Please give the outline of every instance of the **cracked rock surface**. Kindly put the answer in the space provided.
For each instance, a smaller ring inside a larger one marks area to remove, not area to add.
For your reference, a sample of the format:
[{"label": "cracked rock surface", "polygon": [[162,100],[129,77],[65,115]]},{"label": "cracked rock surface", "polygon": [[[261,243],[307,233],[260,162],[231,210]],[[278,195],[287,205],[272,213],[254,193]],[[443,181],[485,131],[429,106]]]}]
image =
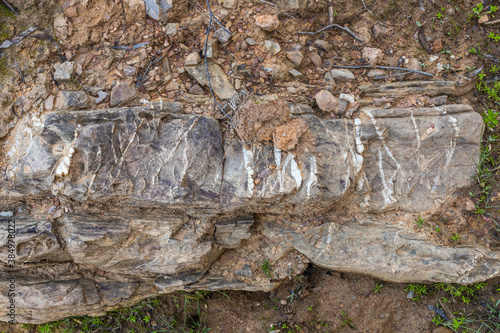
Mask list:
[{"label": "cracked rock surface", "polygon": [[[309,261],[324,268],[367,274],[393,282],[477,282],[499,275],[499,253],[482,247],[450,247],[435,243],[407,226],[417,213],[436,211],[450,200],[457,191],[472,184],[484,124],[480,115],[466,105],[449,105],[430,108],[362,108],[357,119],[323,119],[310,112],[295,117],[308,126],[294,150],[282,151],[268,141],[247,145],[234,137],[224,138],[217,120],[211,117],[181,114],[182,104],[161,102],[146,106],[92,111],[48,112],[39,117],[25,117],[20,120],[5,145],[6,158],[0,183],[0,210],[16,214],[2,219],[2,225],[15,220],[17,266],[8,271],[8,229],[0,230],[2,278],[14,273],[22,297],[17,305],[18,321],[36,323],[76,315],[103,313],[112,306],[129,304],[145,295],[163,294],[182,289],[269,291],[279,285],[281,279],[300,274]],[[38,202],[55,195],[61,201],[46,211],[27,211],[25,202]],[[265,257],[277,262],[270,279],[258,268]],[[6,286],[0,285],[0,309],[5,309],[8,301]],[[312,221],[310,216],[326,216],[320,223]],[[6,310],[0,310],[0,319],[8,320]]]}]

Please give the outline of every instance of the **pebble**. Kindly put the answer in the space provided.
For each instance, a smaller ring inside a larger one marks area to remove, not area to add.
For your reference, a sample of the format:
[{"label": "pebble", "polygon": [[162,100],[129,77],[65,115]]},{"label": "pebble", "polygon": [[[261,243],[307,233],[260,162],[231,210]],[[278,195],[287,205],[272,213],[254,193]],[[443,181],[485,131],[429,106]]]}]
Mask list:
[{"label": "pebble", "polygon": [[53,109],[55,97],[54,95],[50,95],[45,101],[44,104],[45,110],[50,111]]},{"label": "pebble", "polygon": [[429,104],[436,106],[446,105],[448,97],[447,95],[442,95],[440,96],[434,97],[429,100]]},{"label": "pebble", "polygon": [[310,53],[310,58],[312,62],[313,62],[315,66],[320,67],[322,64],[322,60],[318,53],[315,51],[314,51]]},{"label": "pebble", "polygon": [[280,303],[282,305],[287,305],[287,301],[285,300],[281,300]]},{"label": "pebble", "polygon": [[231,36],[231,33],[227,30],[223,28],[219,28],[214,34],[217,39],[219,42],[224,44],[224,43],[228,42]]},{"label": "pebble", "polygon": [[59,81],[67,81],[71,80],[71,77],[74,72],[75,66],[75,62],[69,61],[62,63],[56,63],[54,66],[54,80]]},{"label": "pebble", "polygon": [[256,25],[266,31],[270,32],[275,30],[279,27],[280,23],[279,19],[277,15],[260,15],[256,17]]},{"label": "pebble", "polygon": [[339,97],[342,100],[344,100],[352,104],[355,102],[355,99],[353,95],[349,94],[347,94],[341,93]]},{"label": "pebble", "polygon": [[387,75],[385,70],[377,69],[371,69],[367,74],[368,77],[371,78],[379,77]]},{"label": "pebble", "polygon": [[134,85],[127,83],[128,82],[119,81],[113,88],[111,91],[110,101],[110,105],[113,106],[117,105],[123,102],[128,101],[134,98],[137,92],[137,91]]},{"label": "pebble", "polygon": [[245,40],[248,45],[252,46],[256,45],[256,41],[252,38],[248,38]]},{"label": "pebble", "polygon": [[314,43],[314,45],[320,49],[328,52],[329,51],[333,48],[331,44],[329,42],[322,40],[316,40]]},{"label": "pebble", "polygon": [[325,112],[335,111],[337,108],[339,103],[338,102],[337,98],[336,98],[327,90],[322,90],[316,94],[315,97],[316,102],[321,110]]},{"label": "pebble", "polygon": [[367,61],[370,66],[374,66],[381,62],[383,58],[383,54],[384,55],[382,50],[377,48],[365,47],[362,51],[362,57]]},{"label": "pebble", "polygon": [[167,23],[165,31],[166,35],[171,36],[173,36],[178,32],[179,28],[179,23]]},{"label": "pebble", "polygon": [[204,91],[201,87],[200,85],[196,84],[192,86],[191,86],[188,91],[190,94],[197,95],[204,95],[205,92]]},{"label": "pebble", "polygon": [[95,99],[95,103],[98,104],[102,102],[106,99],[109,94],[108,93],[103,91],[99,91],[98,93],[98,97]]},{"label": "pebble", "polygon": [[127,65],[125,67],[124,65],[123,71],[126,77],[127,76],[132,77],[136,75],[136,67],[131,66]]},{"label": "pebble", "polygon": [[377,39],[378,37],[382,37],[386,35],[390,30],[390,28],[385,24],[381,22],[377,22],[371,27],[371,31],[374,38]]},{"label": "pebble", "polygon": [[332,78],[337,82],[346,82],[354,80],[354,78],[355,78],[353,73],[347,69],[334,69],[330,71]]},{"label": "pebble", "polygon": [[302,53],[299,51],[289,51],[291,52],[287,52],[286,55],[287,59],[291,61],[294,65],[299,66],[300,66],[304,57]]},{"label": "pebble", "polygon": [[197,65],[201,62],[201,58],[199,52],[191,52],[186,58],[184,65],[187,66],[195,66]]},{"label": "pebble", "polygon": [[265,40],[264,44],[266,48],[270,53],[271,55],[275,55],[280,52],[281,49],[279,43],[274,40]]},{"label": "pebble", "polygon": [[88,104],[88,97],[86,93],[82,91],[60,91],[57,96],[55,103],[55,109],[60,110],[71,110],[82,109],[87,108]]},{"label": "pebble", "polygon": [[289,71],[290,75],[292,75],[292,77],[297,78],[304,76],[302,75],[304,74],[299,71],[295,69],[293,69]]}]

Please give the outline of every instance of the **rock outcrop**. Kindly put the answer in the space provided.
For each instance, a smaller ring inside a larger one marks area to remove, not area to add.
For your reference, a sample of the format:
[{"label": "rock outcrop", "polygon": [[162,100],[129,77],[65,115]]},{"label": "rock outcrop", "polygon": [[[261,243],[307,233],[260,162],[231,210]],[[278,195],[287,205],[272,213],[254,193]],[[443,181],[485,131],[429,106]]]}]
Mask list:
[{"label": "rock outcrop", "polygon": [[[180,103],[156,103],[148,106],[94,111],[49,112],[39,117],[21,119],[7,141],[0,185],[0,207],[3,227],[0,232],[1,281],[15,280],[16,321],[38,323],[72,315],[99,314],[114,306],[132,303],[141,297],[181,290],[206,289],[273,290],[281,279],[300,274],[309,262],[330,269],[369,274],[388,281],[472,283],[500,275],[500,253],[484,248],[441,246],[405,225],[419,213],[436,210],[452,198],[458,190],[472,184],[484,125],[481,116],[466,105],[450,105],[431,108],[386,109],[364,108],[357,119],[323,119],[311,113],[299,115],[309,128],[293,151],[282,151],[269,143],[247,145],[236,138],[223,138],[218,121],[209,117],[181,114]],[[0,283],[0,319],[8,321],[9,283]],[[258,268],[265,257],[273,262],[272,280]],[[10,267],[9,240],[15,241],[15,264]],[[323,220],[314,222],[314,216],[328,216]]]}]

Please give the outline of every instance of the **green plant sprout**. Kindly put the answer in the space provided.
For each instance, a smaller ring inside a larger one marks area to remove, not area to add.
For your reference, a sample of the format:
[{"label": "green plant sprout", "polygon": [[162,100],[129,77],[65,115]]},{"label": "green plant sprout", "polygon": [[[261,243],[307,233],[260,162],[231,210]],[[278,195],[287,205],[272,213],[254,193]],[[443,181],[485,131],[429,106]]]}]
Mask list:
[{"label": "green plant sprout", "polygon": [[451,240],[456,244],[458,244],[459,243],[461,239],[460,240],[460,235],[458,233],[454,233],[450,238],[450,240]]},{"label": "green plant sprout", "polygon": [[266,257],[260,267],[264,274],[270,278],[272,277],[271,272],[272,274],[272,267],[270,263]]},{"label": "green plant sprout", "polygon": [[416,223],[419,228],[420,228],[424,225],[425,221],[421,216],[420,214],[419,214],[416,220]]}]

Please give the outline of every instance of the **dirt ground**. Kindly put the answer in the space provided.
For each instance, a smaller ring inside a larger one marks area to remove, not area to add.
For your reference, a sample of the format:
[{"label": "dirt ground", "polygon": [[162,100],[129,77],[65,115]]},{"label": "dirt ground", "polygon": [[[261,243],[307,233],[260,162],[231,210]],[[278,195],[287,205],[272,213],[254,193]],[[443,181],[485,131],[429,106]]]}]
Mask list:
[{"label": "dirt ground", "polygon": [[[500,32],[497,14],[491,9],[498,1],[462,0],[389,0],[383,1],[339,0],[309,1],[307,9],[289,10],[283,1],[211,1],[213,12],[232,33],[231,39],[220,47],[211,61],[219,65],[237,91],[244,88],[254,96],[277,94],[280,111],[284,106],[282,101],[307,104],[318,111],[315,95],[324,88],[334,95],[351,94],[358,100],[363,99],[358,86],[367,83],[422,79],[418,74],[391,77],[376,81],[368,69],[352,69],[355,81],[331,83],[326,74],[337,65],[376,65],[405,67],[433,74],[432,80],[455,80],[482,67],[487,79],[495,79],[500,61],[499,43],[494,36]],[[142,1],[124,1],[124,16],[120,0],[33,0],[23,2],[17,17],[2,7],[0,13],[0,44],[35,25],[37,31],[0,53],[0,104],[6,111],[0,111],[0,144],[8,138],[9,124],[25,114],[35,115],[53,110],[54,99],[61,90],[85,90],[91,97],[87,109],[109,108],[112,103],[109,95],[99,102],[95,101],[98,90],[108,93],[121,81],[137,87],[135,97],[118,105],[134,105],[148,101],[179,101],[184,103],[186,113],[207,115],[219,118],[227,136],[236,136],[224,115],[216,108],[209,90],[186,72],[184,64],[189,54],[202,52],[205,42],[208,17],[205,1],[197,0],[183,1],[169,16],[169,23],[179,23],[176,35],[167,35],[167,25],[143,16],[138,9]],[[421,303],[407,299],[406,285],[391,284],[363,276],[333,272],[310,266],[302,278],[284,282],[276,291],[269,293],[227,292],[188,297],[184,294],[160,297],[145,331],[168,329],[159,317],[185,323],[182,329],[203,332],[265,332],[432,332],[436,327],[432,321],[435,313],[426,306],[435,304],[441,295],[423,296]],[[497,230],[498,211],[493,207],[478,215],[476,206],[481,190],[476,186],[462,192],[451,205],[434,215],[424,216],[425,224],[413,228],[448,246],[481,244],[495,250],[500,249],[500,235]],[[235,127],[246,140],[271,141],[284,130],[294,132],[292,141],[278,142],[285,149],[293,149],[298,138],[306,131],[302,124],[291,122],[286,111],[268,118],[266,112],[253,119],[238,117],[225,101],[219,101],[229,116],[239,120]],[[449,312],[473,313],[484,311],[486,302],[500,299],[495,289],[500,281],[492,280],[468,305],[451,299]],[[498,111],[498,106],[484,94],[474,89],[469,94],[448,99],[448,103],[468,103],[481,113],[490,108]],[[76,62],[72,79],[64,82],[54,80],[54,65],[68,59]],[[278,15],[279,28],[267,33],[255,25],[255,16],[265,14]],[[376,101],[391,106],[414,106],[428,103],[427,96],[411,96],[401,101]],[[329,29],[313,35],[297,33],[317,31],[333,22],[351,29],[363,42],[338,29]],[[8,332],[42,332],[41,327],[24,328],[0,323],[0,330]],[[356,117],[355,106],[344,113],[322,112],[324,118]],[[275,54],[266,47],[265,40],[273,40],[279,43],[281,51]],[[492,204],[498,200],[498,189],[495,182],[489,193]],[[362,51],[367,47],[380,50],[374,58]],[[300,50],[302,58],[299,65],[290,52]],[[136,328],[126,319],[119,331]],[[496,127],[485,133],[485,139],[499,132]],[[113,331],[92,326],[88,331]],[[302,75],[294,77],[288,72],[297,69]],[[381,75],[392,76],[397,71],[384,71]],[[471,79],[471,84],[477,83],[477,76]]]}]

